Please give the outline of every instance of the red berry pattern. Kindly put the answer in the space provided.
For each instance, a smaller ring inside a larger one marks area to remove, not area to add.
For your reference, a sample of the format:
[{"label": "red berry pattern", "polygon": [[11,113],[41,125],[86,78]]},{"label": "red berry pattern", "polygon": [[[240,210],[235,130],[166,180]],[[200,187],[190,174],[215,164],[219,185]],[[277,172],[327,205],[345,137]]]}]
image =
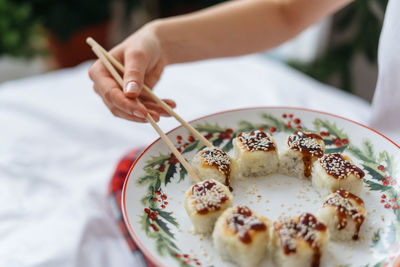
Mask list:
[{"label": "red berry pattern", "polygon": [[388,209],[391,208],[395,211],[399,209],[399,204],[397,202],[398,199],[395,197],[394,197],[390,199],[384,194],[382,194],[381,197],[380,203],[384,204],[384,208]]},{"label": "red berry pattern", "polygon": [[325,131],[321,131],[320,134],[320,136],[330,136],[330,133]]},{"label": "red berry pattern", "polygon": [[226,139],[230,140],[232,136],[233,130],[229,128],[225,130],[226,131],[221,132],[218,134],[218,138],[225,139]]},{"label": "red berry pattern", "polygon": [[160,207],[163,209],[165,209],[168,204],[167,199],[167,195],[162,192],[160,188],[159,190],[154,191],[155,197],[153,197],[153,201],[156,201],[160,203]]},{"label": "red berry pattern", "polygon": [[180,254],[176,253],[175,256],[176,258],[181,259],[183,264],[194,264],[198,266],[202,266],[201,265],[200,261],[196,258],[189,257],[191,256],[187,254]]},{"label": "red berry pattern", "polygon": [[296,117],[295,118],[293,114],[290,113],[290,114],[283,113],[285,114],[282,114],[282,118],[286,119],[285,120],[285,127],[288,129],[292,128],[292,127],[298,130],[301,130],[303,127],[301,123],[301,119]]}]

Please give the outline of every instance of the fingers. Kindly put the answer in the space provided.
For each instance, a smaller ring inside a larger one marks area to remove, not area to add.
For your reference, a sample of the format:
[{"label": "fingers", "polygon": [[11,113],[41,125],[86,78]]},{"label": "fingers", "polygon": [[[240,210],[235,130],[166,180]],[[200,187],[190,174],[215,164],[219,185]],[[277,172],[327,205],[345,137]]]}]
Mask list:
[{"label": "fingers", "polygon": [[126,52],[124,56],[125,67],[124,80],[124,91],[126,96],[130,98],[135,98],[139,96],[141,92],[144,81],[147,65],[148,67],[148,59],[146,55],[143,51],[139,50],[131,50],[133,51]]},{"label": "fingers", "polygon": [[[107,99],[103,98],[103,101],[113,115],[117,117],[132,121],[145,123],[146,121],[147,123],[147,119],[140,116],[133,115],[126,112],[108,101]],[[149,110],[148,112],[156,122],[159,121],[159,115],[156,111],[152,110]]]},{"label": "fingers", "polygon": [[148,72],[145,78],[145,84],[152,89],[159,80],[162,74],[163,70],[165,66],[163,60],[159,60],[153,68],[149,71]]},{"label": "fingers", "polygon": [[[134,49],[131,45],[130,49],[125,45],[119,45],[109,52],[119,61],[125,63],[124,86],[124,92],[120,90],[120,86],[113,78],[105,67],[102,62],[97,61],[89,68],[89,75],[94,83],[94,89],[99,95],[112,113],[118,117],[133,121],[142,122],[147,122],[145,117],[149,112],[156,122],[159,120],[159,116],[169,116],[169,114],[159,105],[154,101],[150,95],[141,89],[145,81],[148,86],[153,87],[159,79],[165,65],[162,60],[156,60],[149,58],[145,55],[151,55],[155,53],[144,52],[146,49]],[[165,100],[168,105],[173,108],[177,105],[171,100]]]},{"label": "fingers", "polygon": [[138,117],[144,118],[148,111],[144,105],[139,101],[135,100],[131,100],[125,97],[118,84],[114,80],[113,78],[109,77],[103,77],[101,86],[96,84],[94,86],[95,91],[100,95],[103,100],[105,100],[112,105],[129,114]]},{"label": "fingers", "polygon": [[105,104],[113,115],[120,118],[126,119],[132,121],[139,122],[143,122],[141,123],[147,122],[147,120],[143,118],[134,116],[135,115],[131,115],[123,111],[122,111],[112,104],[105,99],[102,99]]},{"label": "fingers", "polygon": [[[156,103],[151,101],[147,101],[143,100],[142,102],[146,107],[147,109],[155,111],[158,113],[162,116],[170,116],[170,115],[166,110]],[[172,108],[175,108],[176,106],[175,102],[171,100],[163,100],[166,104]]]}]

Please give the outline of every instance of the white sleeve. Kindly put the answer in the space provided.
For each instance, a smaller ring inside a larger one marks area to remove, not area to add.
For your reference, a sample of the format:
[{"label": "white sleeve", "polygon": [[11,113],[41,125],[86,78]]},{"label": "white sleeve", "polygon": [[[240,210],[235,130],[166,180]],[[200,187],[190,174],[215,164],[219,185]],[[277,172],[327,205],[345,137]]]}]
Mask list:
[{"label": "white sleeve", "polygon": [[400,1],[396,0],[391,0],[388,4],[386,11],[384,24],[381,35],[379,46],[379,72],[376,90],[373,100],[370,122],[370,126],[385,135],[397,144],[400,144],[400,58]]}]

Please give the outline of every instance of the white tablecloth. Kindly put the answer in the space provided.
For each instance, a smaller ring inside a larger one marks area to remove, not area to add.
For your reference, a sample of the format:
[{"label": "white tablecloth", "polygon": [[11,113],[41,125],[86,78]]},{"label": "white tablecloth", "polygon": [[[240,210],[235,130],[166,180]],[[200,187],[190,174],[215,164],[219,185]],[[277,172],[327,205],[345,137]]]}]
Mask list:
[{"label": "white tablecloth", "polygon": [[[114,167],[120,157],[133,147],[147,145],[157,137],[150,125],[133,123],[113,117],[93,91],[91,82],[87,76],[88,62],[75,68],[1,84],[0,91],[0,266],[59,266],[101,267],[106,266],[136,266],[135,261],[113,221],[105,195],[107,186]],[[253,55],[234,59],[221,59],[168,67],[156,89],[158,95],[175,99],[178,105],[176,111],[188,120],[213,112],[242,107],[279,105],[311,108],[337,114],[362,123],[368,121],[370,106],[360,99],[316,82],[278,63],[269,61],[265,57]],[[166,131],[178,124],[173,119],[162,119],[160,125]]]}]

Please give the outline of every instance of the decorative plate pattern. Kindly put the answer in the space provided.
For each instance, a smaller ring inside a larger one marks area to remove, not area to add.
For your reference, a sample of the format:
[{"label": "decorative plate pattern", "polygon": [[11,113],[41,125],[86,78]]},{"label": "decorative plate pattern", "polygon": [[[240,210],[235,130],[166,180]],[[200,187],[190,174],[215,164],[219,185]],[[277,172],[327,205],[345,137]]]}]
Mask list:
[{"label": "decorative plate pattern", "polygon": [[[232,139],[239,133],[259,129],[270,132],[277,142],[279,150],[288,134],[300,129],[317,133],[322,136],[326,146],[325,154],[337,152],[349,155],[359,167],[365,171],[364,188],[361,198],[365,201],[367,217],[361,231],[361,240],[354,242],[330,242],[329,251],[321,265],[338,266],[386,266],[393,262],[395,256],[400,253],[400,191],[398,178],[400,155],[400,147],[375,131],[352,121],[326,113],[294,108],[269,108],[265,107],[228,111],[208,116],[194,121],[192,125],[216,146],[232,154]],[[184,192],[193,184],[185,170],[161,140],[157,140],[146,149],[132,167],[123,189],[122,202],[125,221],[131,234],[143,252],[158,265],[171,266],[211,266],[230,265],[230,263],[222,262],[213,248],[211,238],[191,233],[192,224],[183,207]],[[260,177],[243,181],[232,181],[234,205],[241,204],[247,205],[257,212],[274,221],[280,216],[296,216],[305,211],[315,213],[322,204],[322,199],[311,186],[311,182],[277,174],[267,177]],[[181,126],[167,134],[185,158],[190,161],[196,152],[204,147]]]}]

